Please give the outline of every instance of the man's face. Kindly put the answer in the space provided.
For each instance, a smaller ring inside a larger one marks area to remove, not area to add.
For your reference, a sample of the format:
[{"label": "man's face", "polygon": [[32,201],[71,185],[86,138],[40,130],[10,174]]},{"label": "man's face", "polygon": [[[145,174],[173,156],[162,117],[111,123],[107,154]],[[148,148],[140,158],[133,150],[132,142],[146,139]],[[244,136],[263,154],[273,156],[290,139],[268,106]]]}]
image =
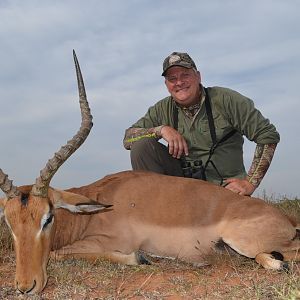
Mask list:
[{"label": "man's face", "polygon": [[165,83],[169,92],[176,102],[181,105],[185,106],[189,106],[198,102],[200,95],[200,89],[199,85],[201,81],[200,73],[197,71],[178,66],[174,66],[167,70],[165,77]]}]

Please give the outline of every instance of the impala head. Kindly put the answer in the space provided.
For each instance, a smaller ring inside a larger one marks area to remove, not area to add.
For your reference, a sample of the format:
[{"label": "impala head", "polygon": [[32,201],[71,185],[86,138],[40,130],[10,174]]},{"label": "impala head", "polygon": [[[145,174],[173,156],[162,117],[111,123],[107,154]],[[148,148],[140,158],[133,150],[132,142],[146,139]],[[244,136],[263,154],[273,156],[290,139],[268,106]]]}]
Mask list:
[{"label": "impala head", "polygon": [[[88,212],[87,207],[92,207],[90,211],[100,210],[100,205],[95,205],[89,206],[91,201],[83,197],[78,197],[72,200],[72,203],[65,203],[63,193],[49,188],[50,181],[60,166],[66,161],[69,156],[77,150],[87,137],[92,127],[92,118],[87,100],[81,72],[75,53],[73,52],[77,76],[82,122],[79,130],[73,138],[66,143],[47,163],[45,167],[41,170],[40,175],[36,180],[35,184],[24,189],[19,189],[13,185],[6,174],[0,169],[0,187],[7,197],[0,199],[0,219],[3,215],[13,237],[16,257],[16,275],[15,280],[16,288],[22,293],[38,293],[45,287],[47,280],[46,266],[48,261],[51,244],[51,238],[53,234],[53,227],[55,216],[54,212],[56,208],[65,208],[74,212]],[[86,205],[82,205],[85,201]]]},{"label": "impala head", "polygon": [[16,260],[16,269],[15,284],[17,289],[22,293],[33,293],[41,291],[44,287],[47,281],[46,267],[49,255],[51,239],[51,230],[53,223],[53,207],[48,198],[39,197],[32,194],[25,194],[18,192],[12,197],[8,197],[0,200],[4,217],[13,237]]}]

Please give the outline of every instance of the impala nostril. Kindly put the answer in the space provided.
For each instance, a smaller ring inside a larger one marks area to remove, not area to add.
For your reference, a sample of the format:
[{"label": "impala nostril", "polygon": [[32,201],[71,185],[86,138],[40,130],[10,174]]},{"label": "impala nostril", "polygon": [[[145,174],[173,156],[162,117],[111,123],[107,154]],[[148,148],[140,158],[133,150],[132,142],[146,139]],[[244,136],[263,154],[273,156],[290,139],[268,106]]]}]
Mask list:
[{"label": "impala nostril", "polygon": [[30,293],[35,287],[36,285],[36,280],[34,280],[33,285],[30,289],[26,291],[26,293]]},{"label": "impala nostril", "polygon": [[24,293],[28,294],[35,288],[36,284],[36,279],[35,281],[34,279],[33,284],[29,289],[27,287],[21,288],[20,289],[19,284],[20,283],[16,282],[17,290],[22,294],[26,294]]},{"label": "impala nostril", "polygon": [[23,291],[23,290],[19,288],[19,284],[17,281],[16,285],[17,287],[17,291],[21,293],[22,294],[26,293]]}]

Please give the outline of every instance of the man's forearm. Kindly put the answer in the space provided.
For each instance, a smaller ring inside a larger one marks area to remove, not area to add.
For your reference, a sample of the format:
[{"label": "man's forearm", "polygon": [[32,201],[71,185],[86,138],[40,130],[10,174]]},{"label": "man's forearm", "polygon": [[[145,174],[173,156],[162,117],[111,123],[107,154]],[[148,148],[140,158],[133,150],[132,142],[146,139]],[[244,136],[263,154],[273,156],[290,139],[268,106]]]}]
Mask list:
[{"label": "man's forearm", "polygon": [[257,144],[255,151],[253,160],[250,168],[248,174],[247,178],[250,183],[257,188],[261,182],[267,171],[271,163],[277,144]]},{"label": "man's forearm", "polygon": [[123,140],[123,144],[125,148],[125,149],[130,150],[132,145],[136,142],[144,138],[153,138],[160,139],[161,137],[160,131],[163,126],[157,126],[159,127],[147,128],[130,128],[126,130],[124,139]]}]

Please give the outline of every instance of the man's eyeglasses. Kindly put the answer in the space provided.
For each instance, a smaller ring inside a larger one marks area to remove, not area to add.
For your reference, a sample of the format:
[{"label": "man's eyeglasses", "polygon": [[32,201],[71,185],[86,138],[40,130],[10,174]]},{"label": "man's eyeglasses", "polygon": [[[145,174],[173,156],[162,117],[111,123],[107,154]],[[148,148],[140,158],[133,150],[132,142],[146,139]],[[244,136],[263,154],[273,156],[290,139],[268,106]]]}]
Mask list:
[{"label": "man's eyeglasses", "polygon": [[183,73],[178,76],[165,76],[165,79],[169,82],[173,84],[177,83],[177,81],[187,82],[188,81],[192,78],[192,74],[188,73]]}]

